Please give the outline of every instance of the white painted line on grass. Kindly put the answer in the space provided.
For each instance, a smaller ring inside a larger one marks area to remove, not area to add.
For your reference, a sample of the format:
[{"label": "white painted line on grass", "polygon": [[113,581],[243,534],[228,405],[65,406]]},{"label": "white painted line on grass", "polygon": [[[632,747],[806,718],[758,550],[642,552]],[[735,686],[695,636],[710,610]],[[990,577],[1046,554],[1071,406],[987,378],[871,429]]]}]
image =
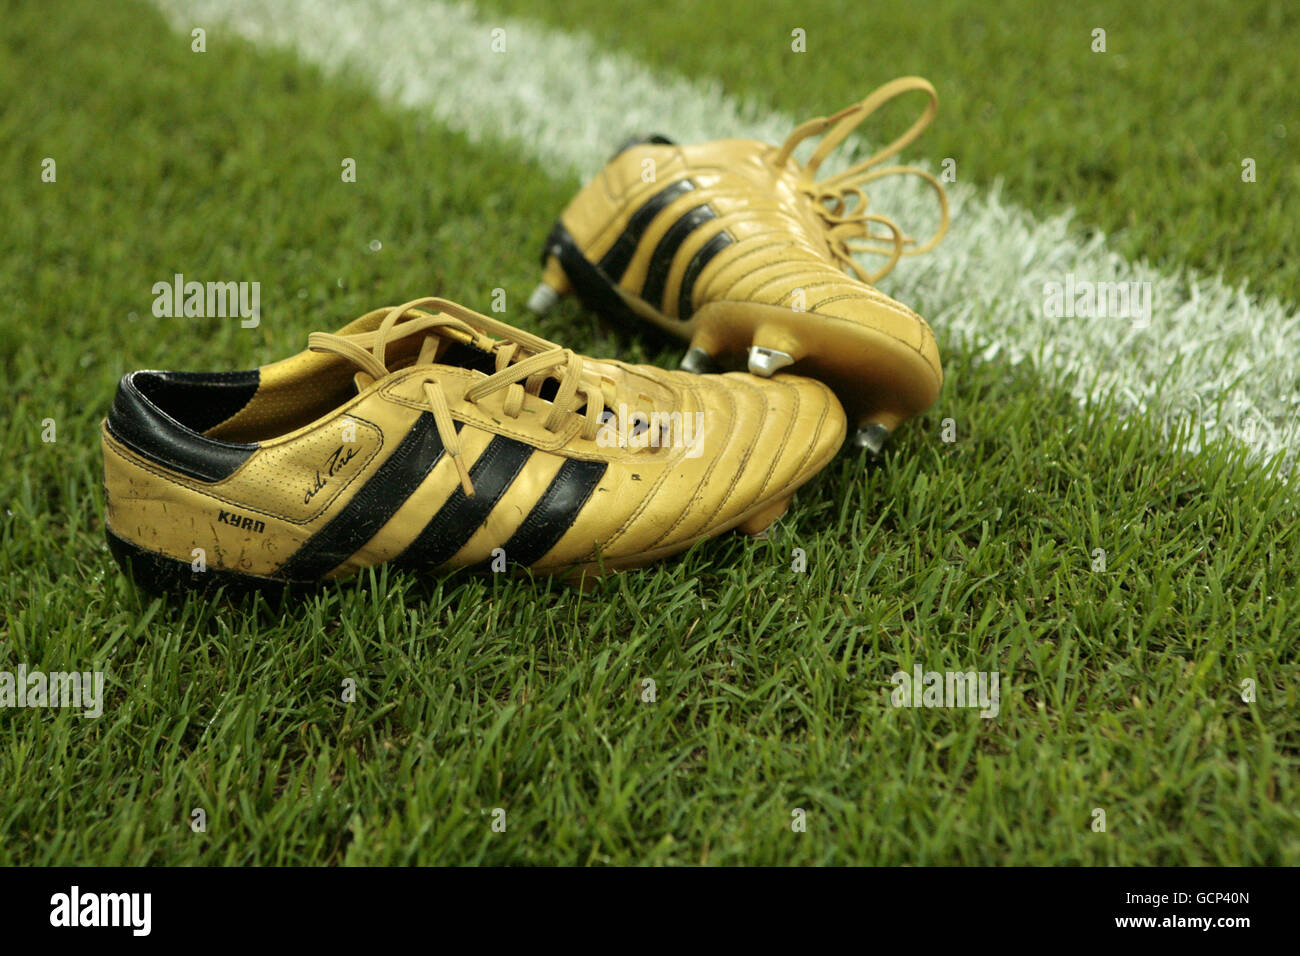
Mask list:
[{"label": "white painted line on grass", "polygon": [[[1209,438],[1234,436],[1260,458],[1284,451],[1289,464],[1300,424],[1300,312],[1275,300],[1251,300],[1243,290],[1193,273],[1169,275],[1111,252],[1101,236],[1086,241],[1071,233],[1067,214],[1041,218],[1002,200],[997,190],[983,191],[960,183],[951,185],[954,229],[934,253],[903,262],[881,287],[925,315],[948,342],[963,341],[1007,362],[1029,361],[1050,380],[1067,386],[1078,399],[1114,394],[1128,411],[1204,427]],[[780,142],[797,120],[833,112],[846,104],[809,102],[807,116],[785,117],[727,97],[715,82],[696,82],[650,70],[631,56],[603,51],[587,36],[479,12],[467,3],[389,0],[154,0],[179,32],[205,27],[209,52],[219,50],[224,29],[261,44],[287,48],[327,71],[355,77],[392,102],[418,110],[467,137],[516,149],[556,177],[583,178],[597,170],[627,133],[660,131],[683,143],[735,135]],[[1086,282],[1149,283],[1153,313],[1145,324],[1127,318],[1047,317],[1044,289],[1069,275]],[[872,186],[872,209],[889,213],[912,235],[921,235],[933,201],[911,183],[895,178]],[[505,53],[492,51],[493,30],[504,30]],[[855,140],[840,152],[866,155],[864,140]]]}]

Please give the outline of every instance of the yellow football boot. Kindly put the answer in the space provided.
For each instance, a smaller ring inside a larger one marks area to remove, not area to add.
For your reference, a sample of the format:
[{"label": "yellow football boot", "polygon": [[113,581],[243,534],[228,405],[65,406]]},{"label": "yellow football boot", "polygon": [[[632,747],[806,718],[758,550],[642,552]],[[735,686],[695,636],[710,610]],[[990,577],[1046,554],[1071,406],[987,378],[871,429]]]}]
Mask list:
[{"label": "yellow football boot", "polygon": [[139,371],[124,376],[103,429],[108,540],[117,560],[148,590],[319,581],[387,562],[416,571],[467,566],[576,574],[631,567],[663,558],[731,528],[757,534],[784,513],[794,492],[834,457],[845,436],[843,408],[824,384],[792,375],[767,380],[744,374],[704,377],[586,357],[444,300],[430,298],[368,313],[336,333],[312,333],[308,351],[250,372],[202,373]]},{"label": "yellow football boot", "polygon": [[[565,209],[546,242],[543,281],[528,301],[533,312],[546,313],[560,296],[574,291],[587,307],[614,321],[644,328],[644,321],[691,344],[681,367],[694,372],[713,371],[720,363],[745,361],[754,375],[769,376],[784,367],[831,384],[858,430],[855,441],[875,454],[898,424],[933,405],[943,379],[934,334],[921,316],[877,290],[873,285],[903,257],[927,252],[939,242],[949,226],[946,192],[932,174],[914,167],[880,165],[914,141],[929,125],[937,109],[937,95],[928,80],[908,76],[885,85],[860,102],[834,115],[802,123],[779,148],[759,141],[732,139],[680,147],[660,135],[626,145]],[[914,90],[929,98],[924,113],[901,137],[869,158],[821,181],[814,179],[821,164],[858,124],[888,101]],[[936,233],[923,244],[907,237],[890,218],[868,211],[867,183],[899,172],[920,177],[939,195],[940,219]],[[803,166],[791,154],[802,141],[825,134]],[[854,259],[855,252],[885,256],[883,267],[870,274]]]}]

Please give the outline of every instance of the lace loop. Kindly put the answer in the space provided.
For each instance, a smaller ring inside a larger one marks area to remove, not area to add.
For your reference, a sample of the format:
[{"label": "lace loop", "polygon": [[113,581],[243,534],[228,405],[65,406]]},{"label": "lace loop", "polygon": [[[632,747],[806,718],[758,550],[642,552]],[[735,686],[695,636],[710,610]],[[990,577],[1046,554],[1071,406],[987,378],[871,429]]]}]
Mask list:
[{"label": "lace loop", "polygon": [[[879,166],[906,148],[931,124],[938,108],[937,93],[929,82],[919,77],[902,77],[880,87],[863,100],[829,117],[815,118],[797,126],[773,157],[778,167],[789,162],[796,147],[808,137],[825,134],[800,173],[798,187],[809,197],[826,228],[829,251],[842,268],[851,270],[866,283],[873,284],[890,272],[902,257],[922,254],[936,247],[949,229],[950,217],[947,193],[937,178],[924,169],[911,166]],[[884,148],[843,171],[818,181],[813,178],[823,162],[862,122],[889,101],[914,90],[927,93],[928,101],[924,111],[909,129]],[[922,243],[906,235],[890,217],[868,212],[869,200],[863,186],[889,175],[915,175],[936,191],[940,209],[940,222],[933,236]],[[870,273],[855,260],[854,253],[885,256],[888,260],[882,268]],[[871,232],[871,223],[886,226],[889,236]]]},{"label": "lace loop", "polygon": [[[440,298],[422,298],[388,309],[376,330],[354,333],[311,332],[308,342],[310,351],[336,354],[356,364],[369,385],[391,373],[386,360],[388,344],[421,334],[425,336],[414,364],[418,366],[434,364],[440,331],[451,330],[469,338],[479,349],[493,353],[495,372],[465,390],[464,400],[475,403],[503,389],[507,390],[504,402],[504,413],[515,418],[523,411],[528,395],[536,396],[545,378],[554,377],[560,381],[543,426],[550,431],[558,431],[581,395],[586,405],[582,434],[588,441],[596,437],[607,398],[604,380],[585,371],[581,355]],[[457,470],[463,492],[472,498],[474,489],[443,385],[431,376],[421,384],[442,444]],[[409,313],[422,308],[436,309],[437,314]],[[534,353],[520,359],[521,351]]]},{"label": "lace loop", "polygon": [[462,489],[467,496],[473,497],[475,493],[473,484],[462,455],[458,433],[451,418],[449,405],[440,383],[427,379],[423,384],[424,391],[434,417],[436,426],[446,452],[451,458],[459,476]]}]

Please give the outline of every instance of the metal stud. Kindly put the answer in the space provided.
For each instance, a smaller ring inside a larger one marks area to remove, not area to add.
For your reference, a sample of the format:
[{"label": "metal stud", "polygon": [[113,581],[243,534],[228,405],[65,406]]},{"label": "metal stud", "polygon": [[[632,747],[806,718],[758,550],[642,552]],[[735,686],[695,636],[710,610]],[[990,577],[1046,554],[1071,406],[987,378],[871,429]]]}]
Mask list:
[{"label": "metal stud", "polygon": [[755,346],[751,346],[748,355],[748,368],[751,374],[763,377],[770,377],[781,369],[794,364],[795,359],[787,352]]}]

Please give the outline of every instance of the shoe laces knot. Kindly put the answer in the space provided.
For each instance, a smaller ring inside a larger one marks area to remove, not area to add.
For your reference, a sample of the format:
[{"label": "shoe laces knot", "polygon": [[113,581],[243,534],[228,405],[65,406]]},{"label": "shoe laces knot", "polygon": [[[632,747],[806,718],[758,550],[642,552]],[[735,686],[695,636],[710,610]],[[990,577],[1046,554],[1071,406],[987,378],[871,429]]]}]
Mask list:
[{"label": "shoe laces knot", "polygon": [[[425,336],[413,365],[433,365],[440,341],[439,331],[453,330],[469,340],[474,347],[493,354],[495,371],[464,391],[464,399],[472,404],[505,389],[504,413],[515,418],[523,412],[530,397],[536,399],[546,379],[555,377],[559,383],[543,426],[549,431],[558,431],[581,397],[586,406],[582,438],[595,439],[606,403],[614,404],[613,383],[588,372],[579,354],[443,299],[428,297],[388,309],[375,331],[348,334],[312,332],[308,341],[310,351],[336,354],[358,365],[357,386],[362,389],[394,372],[385,362],[388,344],[421,334]],[[423,393],[445,451],[455,465],[464,494],[473,497],[474,489],[442,381],[431,375],[422,382]]]},{"label": "shoe laces knot", "polygon": [[[800,170],[798,187],[810,199],[825,228],[829,251],[841,268],[853,271],[863,281],[873,285],[890,272],[902,256],[920,255],[934,248],[946,234],[950,222],[947,192],[934,174],[914,166],[880,166],[916,140],[932,122],[939,102],[932,84],[919,77],[904,77],[883,85],[862,101],[828,117],[819,117],[798,125],[778,150],[773,161],[779,168],[789,162],[795,148],[808,137],[826,133],[808,161]],[[913,90],[927,93],[929,100],[925,110],[908,130],[883,149],[838,174],[817,181],[814,177],[821,164],[858,125],[889,101]],[[935,190],[940,205],[940,223],[933,236],[921,244],[904,233],[893,219],[868,211],[869,200],[864,186],[889,175],[911,175],[919,177]],[[855,260],[857,254],[884,256],[887,261],[882,268],[870,273]],[[873,225],[884,226],[888,234],[873,231]]]}]

